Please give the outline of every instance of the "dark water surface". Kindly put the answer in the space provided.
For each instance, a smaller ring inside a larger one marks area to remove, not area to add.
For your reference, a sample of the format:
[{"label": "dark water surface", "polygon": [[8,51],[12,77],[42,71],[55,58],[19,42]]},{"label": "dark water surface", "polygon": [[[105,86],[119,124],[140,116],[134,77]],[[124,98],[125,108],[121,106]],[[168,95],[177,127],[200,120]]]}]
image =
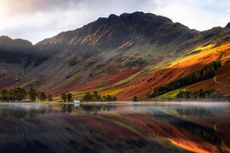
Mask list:
[{"label": "dark water surface", "polygon": [[65,104],[0,104],[0,153],[130,153],[164,153],[201,152],[230,152],[230,103],[193,103],[160,103],[142,104],[138,103],[134,104],[83,104],[79,106],[71,103]]}]

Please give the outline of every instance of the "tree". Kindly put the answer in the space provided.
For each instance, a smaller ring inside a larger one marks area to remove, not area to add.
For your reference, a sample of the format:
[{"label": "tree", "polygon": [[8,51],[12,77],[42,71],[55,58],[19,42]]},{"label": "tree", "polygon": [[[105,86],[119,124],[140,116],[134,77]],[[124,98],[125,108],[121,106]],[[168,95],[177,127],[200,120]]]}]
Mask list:
[{"label": "tree", "polygon": [[108,101],[116,101],[117,98],[115,96],[107,95],[105,100]]},{"label": "tree", "polygon": [[1,97],[2,101],[4,101],[8,102],[10,99],[10,93],[8,89],[4,89],[2,90],[1,91]]},{"label": "tree", "polygon": [[201,88],[199,91],[199,97],[201,98],[205,98],[205,93]]},{"label": "tree", "polygon": [[31,88],[30,87],[29,94],[28,92],[29,96],[31,102],[35,102],[36,101],[37,93],[35,89]]},{"label": "tree", "polygon": [[[163,94],[168,92],[182,87],[185,86],[198,82],[204,80],[214,77],[216,72],[222,65],[220,60],[216,60],[216,61],[210,63],[205,66],[201,69],[189,75],[182,78],[180,78],[168,84],[163,86],[159,86],[155,88],[155,89],[152,94],[151,92],[151,97],[156,97]],[[190,97],[190,95],[186,93],[183,93],[185,97]],[[180,92],[179,96],[183,96],[181,94]],[[205,95],[201,94],[202,97]]]},{"label": "tree", "polygon": [[116,101],[117,98],[114,96],[109,95],[105,96],[101,96],[97,91],[94,91],[92,95],[90,92],[88,92],[83,96],[83,100],[86,101]]},{"label": "tree", "polygon": [[200,99],[209,98],[213,98],[214,94],[215,94],[215,90],[211,89],[212,90],[205,90],[199,89],[201,90],[191,91],[181,91],[175,96],[178,98],[182,98],[187,99],[191,98],[195,99],[199,98]]},{"label": "tree", "polygon": [[53,101],[53,98],[51,94],[49,94],[48,97],[48,101]]},{"label": "tree", "polygon": [[72,93],[68,93],[66,97],[67,97],[67,101],[70,102],[74,101],[73,100],[73,98]]},{"label": "tree", "polygon": [[139,101],[138,97],[136,96],[134,96],[133,99],[134,103],[135,102]]},{"label": "tree", "polygon": [[91,101],[92,99],[92,95],[88,92],[84,95],[83,100],[86,101]]},{"label": "tree", "polygon": [[41,93],[42,92],[38,91],[37,90],[36,94],[37,99],[40,103],[41,99]]},{"label": "tree", "polygon": [[41,92],[40,96],[40,100],[44,102],[47,98],[47,97],[45,93],[46,92]]},{"label": "tree", "polygon": [[97,101],[101,101],[101,97],[97,91],[94,91],[92,97],[93,95],[94,100]]},{"label": "tree", "polygon": [[11,89],[12,99],[15,100],[19,101],[23,101],[23,100],[26,96],[27,94],[25,90],[26,89],[18,88],[13,88],[15,89]]},{"label": "tree", "polygon": [[61,96],[62,101],[65,102],[66,102],[67,97],[66,94],[67,93],[62,93]]}]

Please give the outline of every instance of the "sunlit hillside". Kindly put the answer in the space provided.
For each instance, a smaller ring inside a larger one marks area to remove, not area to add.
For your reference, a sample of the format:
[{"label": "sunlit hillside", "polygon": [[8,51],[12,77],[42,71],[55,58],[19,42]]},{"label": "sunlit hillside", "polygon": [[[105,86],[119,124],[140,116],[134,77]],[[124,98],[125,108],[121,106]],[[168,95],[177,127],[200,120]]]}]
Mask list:
[{"label": "sunlit hillside", "polygon": [[101,96],[112,96],[119,100],[138,100],[146,100],[172,98],[177,98],[185,94],[194,96],[198,95],[198,91],[211,96],[226,98],[229,96],[229,67],[230,29],[227,25],[225,28],[217,27],[209,30],[200,32],[189,28],[179,23],[175,23],[168,18],[149,13],[137,12],[132,13],[125,13],[118,16],[113,14],[106,18],[101,18],[78,29],[61,33],[53,37],[46,39],[34,45],[29,42],[18,39],[14,40],[7,37],[1,37],[0,42],[0,60],[2,64],[0,71],[0,88],[15,87],[20,87],[27,90],[32,87],[40,91],[44,91],[51,94],[58,99],[62,93],[72,93],[75,99],[82,99],[85,94],[96,92]]}]

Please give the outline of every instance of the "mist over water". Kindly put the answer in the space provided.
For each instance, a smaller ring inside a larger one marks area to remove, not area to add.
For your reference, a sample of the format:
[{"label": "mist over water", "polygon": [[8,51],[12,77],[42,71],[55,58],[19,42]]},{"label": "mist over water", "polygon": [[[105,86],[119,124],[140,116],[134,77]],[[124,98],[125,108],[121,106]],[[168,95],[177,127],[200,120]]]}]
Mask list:
[{"label": "mist over water", "polygon": [[230,103],[191,103],[153,103],[105,104],[86,104],[78,105],[70,103],[66,104],[0,104],[0,152],[9,153],[45,152],[49,153],[78,152],[154,152],[184,152],[195,151],[191,148],[202,151],[213,152],[222,152],[228,150],[230,146],[229,141],[230,123],[229,119],[230,115]]}]

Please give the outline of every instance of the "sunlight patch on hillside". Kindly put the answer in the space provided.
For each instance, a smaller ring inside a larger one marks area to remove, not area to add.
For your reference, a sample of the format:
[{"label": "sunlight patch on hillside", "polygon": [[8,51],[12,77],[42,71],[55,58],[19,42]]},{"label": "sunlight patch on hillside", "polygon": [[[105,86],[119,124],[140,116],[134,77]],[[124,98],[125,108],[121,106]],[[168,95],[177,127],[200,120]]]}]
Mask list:
[{"label": "sunlight patch on hillside", "polygon": [[201,50],[202,51],[214,48],[215,46],[215,44],[211,44],[204,46],[200,46],[196,48],[193,50],[191,51],[197,51]]}]

